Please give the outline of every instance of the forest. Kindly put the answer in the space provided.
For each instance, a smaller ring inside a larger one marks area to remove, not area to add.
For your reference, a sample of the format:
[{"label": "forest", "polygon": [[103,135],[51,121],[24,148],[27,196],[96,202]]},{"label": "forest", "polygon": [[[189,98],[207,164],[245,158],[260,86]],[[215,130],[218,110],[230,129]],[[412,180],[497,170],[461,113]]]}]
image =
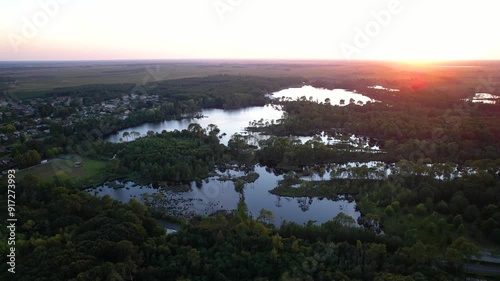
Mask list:
[{"label": "forest", "polygon": [[159,82],[153,90],[160,93],[169,99],[181,101],[190,101],[194,102],[203,108],[217,108],[230,109],[253,106],[261,106],[267,103],[265,95],[289,87],[301,85],[303,79],[298,77],[282,77],[270,78],[251,76],[218,75],[198,78],[188,78]]},{"label": "forest", "polygon": [[[304,98],[294,101],[269,100],[265,95],[283,88],[300,85],[306,79],[216,75],[163,81],[147,86],[149,93],[157,95],[160,100],[135,102],[128,117],[108,116],[87,119],[64,126],[54,121],[40,129],[50,129],[49,135],[36,139],[21,136],[10,144],[10,153],[19,169],[39,164],[41,160],[71,154],[106,161],[106,179],[122,178],[167,186],[200,183],[216,171],[230,166],[247,173],[234,182],[240,199],[237,209],[181,221],[182,227],[177,233],[167,235],[157,221],[163,217],[152,206],[133,199],[127,204],[104,197],[90,196],[82,183],[60,173],[43,180],[29,173],[17,182],[18,211],[17,246],[19,256],[17,280],[347,280],[398,280],[412,281],[435,280],[463,280],[467,275],[465,267],[481,256],[483,249],[498,250],[500,231],[500,152],[499,105],[475,104],[455,99],[464,96],[462,92],[433,96],[417,82],[398,97],[370,90],[365,94],[380,101],[363,105],[332,106],[327,102],[313,103]],[[304,225],[286,221],[279,225],[273,224],[273,212],[263,209],[258,217],[251,217],[245,204],[245,182],[251,182],[256,164],[284,177],[270,193],[286,197],[319,198],[355,200],[359,219],[340,213],[324,223],[309,222]],[[149,122],[195,117],[202,108],[229,109],[263,105],[269,102],[286,110],[285,118],[268,123],[252,122],[248,131],[272,135],[254,145],[249,145],[248,136],[233,135],[226,146],[220,143],[220,130],[215,123],[204,128],[194,122],[186,130],[156,133],[151,131],[142,137],[130,142],[111,143],[103,140],[106,136],[129,127]],[[128,84],[82,86],[52,90],[52,96],[71,95],[82,98],[83,103],[73,101],[65,110],[56,110],[49,104],[38,107],[37,117],[57,116],[65,117],[79,111],[85,103],[99,103],[128,94],[134,88]],[[362,148],[346,143],[326,144],[316,137],[304,143],[290,139],[289,135],[312,136],[322,131],[339,138],[355,134],[370,147]],[[326,79],[308,80],[315,86],[348,88],[356,83],[350,80],[333,84]],[[27,124],[1,126],[0,131],[10,136]],[[6,264],[2,264],[1,280],[9,278]],[[9,247],[2,239],[0,251],[4,255]],[[371,161],[379,162],[375,168],[363,164]],[[356,167],[344,168],[343,164],[357,162]],[[311,175],[319,175],[320,180],[306,180]],[[376,145],[381,147],[378,152],[370,151]],[[6,237],[7,231],[4,226],[0,232]],[[7,193],[6,186],[2,181],[2,192]]]},{"label": "forest", "polygon": [[[249,218],[244,201],[241,201],[233,214],[218,214],[185,222],[181,231],[173,235],[167,235],[151,216],[147,207],[133,200],[124,205],[108,197],[98,198],[81,191],[70,182],[40,182],[35,176],[28,176],[18,183],[18,196],[23,202],[18,211],[19,217],[24,218],[18,229],[16,245],[20,257],[15,280],[51,280],[235,280],[386,280],[461,280],[463,273],[463,265],[470,256],[478,254],[477,248],[464,237],[456,238],[441,252],[434,246],[421,241],[409,241],[390,235],[381,236],[368,229],[354,226],[353,219],[340,213],[330,221],[321,225],[310,224],[303,226],[292,223],[285,223],[278,228],[265,222],[265,215],[256,219]],[[6,270],[7,264],[2,264],[2,279],[12,278]],[[2,243],[2,252],[7,247]]]},{"label": "forest", "polygon": [[382,102],[370,103],[364,106],[348,105],[344,107],[334,106],[323,102],[319,104],[305,100],[280,102],[289,116],[273,125],[255,126],[251,130],[260,131],[279,136],[293,135],[312,135],[322,131],[331,132],[347,132],[375,139],[386,152],[384,160],[388,162],[393,162],[403,159],[415,161],[421,158],[429,158],[436,162],[444,162],[448,161],[462,163],[468,160],[483,159],[496,159],[500,157],[500,127],[496,125],[500,117],[499,105],[476,104],[463,102],[457,104],[452,101],[448,100],[448,106],[436,105],[430,101],[421,104],[412,102],[401,96],[400,101],[387,104]]},{"label": "forest", "polygon": [[224,146],[220,144],[217,135],[219,129],[215,126],[211,127],[209,132],[205,133],[204,129],[199,124],[191,124],[188,130],[170,132],[166,132],[148,137],[139,139],[127,145],[118,152],[117,156],[123,166],[129,169],[129,173],[137,173],[141,179],[151,182],[163,181],[180,183],[179,182],[189,183],[194,180],[199,181],[205,178],[215,169],[216,165],[221,163],[225,150]]}]

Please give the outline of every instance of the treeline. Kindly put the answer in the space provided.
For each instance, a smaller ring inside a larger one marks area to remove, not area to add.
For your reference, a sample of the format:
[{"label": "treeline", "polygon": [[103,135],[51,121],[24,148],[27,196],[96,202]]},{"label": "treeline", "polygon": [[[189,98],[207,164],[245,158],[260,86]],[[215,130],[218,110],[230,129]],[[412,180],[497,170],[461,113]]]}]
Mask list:
[{"label": "treeline", "polygon": [[265,95],[280,90],[290,87],[300,85],[303,79],[292,77],[268,78],[264,77],[244,76],[217,75],[198,78],[189,78],[173,80],[167,80],[159,82],[153,91],[170,101],[191,101],[203,108],[213,108],[230,109],[254,106],[264,106],[267,102]]},{"label": "treeline", "polygon": [[250,76],[220,75],[214,75],[212,76],[167,80],[154,82],[139,86],[132,84],[108,84],[86,85],[73,87],[57,88],[47,92],[46,96],[50,97],[69,96],[83,99],[83,105],[89,105],[131,94],[143,95],[158,94],[164,102],[179,102],[188,106],[195,104],[202,108],[224,108],[224,109],[254,106],[263,106],[267,101],[265,95],[288,87],[300,85],[303,78],[293,77],[279,77],[273,78]]},{"label": "treeline", "polygon": [[127,94],[131,94],[135,86],[136,85],[128,83],[130,84],[103,84],[87,85],[72,87],[56,88],[48,92],[45,96],[54,97],[69,96],[73,98],[83,98],[83,105],[90,105],[104,101],[120,97]]},{"label": "treeline", "polygon": [[347,132],[359,135],[368,136],[377,140],[386,151],[385,161],[394,162],[404,159],[416,161],[420,158],[429,158],[436,162],[444,162],[448,161],[463,162],[469,160],[489,158],[494,159],[500,157],[500,128],[496,123],[500,116],[500,110],[494,111],[490,105],[473,105],[463,102],[456,108],[450,100],[450,106],[446,109],[435,108],[431,106],[408,103],[404,101],[391,104],[373,103],[362,106],[350,105],[342,107],[298,101],[284,103],[284,109],[289,116],[277,124],[271,124],[259,130],[278,135],[311,135],[321,131],[332,132]]},{"label": "treeline", "polygon": [[[308,83],[313,86],[318,88],[335,89],[344,89],[358,92],[371,98],[379,101],[391,103],[405,102],[415,104],[422,106],[445,109],[450,107],[450,103],[453,103],[463,98],[471,98],[474,89],[467,85],[460,84],[463,80],[451,77],[431,77],[409,77],[402,79],[381,79],[357,78],[337,80],[329,79],[311,79]],[[376,85],[382,85],[387,89],[398,90],[393,91],[371,88]]]},{"label": "treeline", "polygon": [[383,155],[379,153],[372,153],[363,149],[357,148],[350,145],[326,145],[319,139],[312,139],[304,143],[285,137],[280,137],[272,136],[265,140],[259,141],[259,148],[256,152],[256,157],[260,163],[266,165],[282,169],[289,170],[299,169],[306,166],[313,166],[331,163],[340,163],[360,161],[360,162],[380,160],[383,159]]}]

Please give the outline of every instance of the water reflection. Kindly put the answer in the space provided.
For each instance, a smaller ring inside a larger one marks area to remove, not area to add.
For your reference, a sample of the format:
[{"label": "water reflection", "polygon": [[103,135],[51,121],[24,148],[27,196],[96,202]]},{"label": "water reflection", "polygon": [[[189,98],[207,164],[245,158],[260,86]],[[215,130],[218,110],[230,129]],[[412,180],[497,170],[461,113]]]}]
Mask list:
[{"label": "water reflection", "polygon": [[[357,220],[360,214],[355,209],[355,203],[344,200],[333,201],[328,199],[303,197],[299,198],[283,197],[268,193],[277,186],[278,182],[283,179],[283,175],[277,174],[271,169],[256,165],[255,170],[260,176],[255,182],[246,184],[242,194],[235,191],[234,183],[228,180],[224,181],[220,177],[231,178],[243,176],[243,172],[229,169],[223,172],[218,171],[218,176],[208,178],[198,187],[194,181],[184,192],[176,192],[155,188],[151,184],[146,186],[139,186],[131,182],[122,183],[118,182],[106,183],[95,189],[87,190],[91,194],[101,196],[108,195],[123,202],[127,202],[132,198],[144,202],[143,194],[152,194],[148,200],[157,195],[165,204],[165,211],[170,215],[181,217],[188,217],[192,215],[207,215],[220,211],[230,211],[235,209],[240,199],[244,199],[250,214],[253,218],[258,218],[261,209],[271,210],[274,215],[276,224],[280,225],[283,220],[291,221],[302,224],[310,220],[319,223],[325,222],[335,217],[339,212],[343,212]],[[470,167],[462,167],[455,164],[440,163],[417,165],[411,162],[394,164],[390,164],[377,161],[369,162],[353,162],[341,164],[333,164],[311,168],[311,176],[303,176],[299,178],[308,181],[314,181],[334,179],[386,179],[391,175],[400,175],[404,177],[406,173],[417,175],[430,176],[440,180],[448,180],[465,175],[476,174],[477,170]],[[322,167],[325,172],[320,174]]]},{"label": "water reflection", "polygon": [[376,89],[379,90],[383,90],[393,92],[398,92],[399,90],[400,89],[396,89],[386,88],[385,87],[378,85],[374,85],[376,86],[368,86],[368,88]]},{"label": "water reflection", "polygon": [[[235,209],[240,198],[244,198],[250,215],[254,218],[258,217],[261,209],[271,210],[275,218],[275,224],[280,225],[283,220],[291,221],[302,224],[310,220],[320,223],[330,220],[336,216],[339,212],[343,212],[357,220],[360,214],[355,209],[355,203],[344,200],[333,201],[328,199],[279,197],[268,192],[277,186],[278,181],[283,179],[283,175],[276,175],[272,171],[258,165],[255,170],[260,176],[255,182],[246,184],[242,195],[236,192],[232,181],[220,181],[218,177],[212,177],[205,180],[199,189],[193,181],[189,191],[177,193],[154,188],[150,185],[144,186],[134,186],[133,182],[123,183],[124,187],[118,188],[111,183],[106,183],[96,189],[88,190],[90,194],[101,196],[108,195],[123,202],[127,202],[132,198],[144,202],[142,195],[162,193],[168,204],[166,209],[170,214],[180,216],[193,214],[202,215],[207,215],[218,211],[231,210]],[[235,176],[241,175],[241,172],[230,170],[223,173]]]},{"label": "water reflection", "polygon": [[[203,128],[207,128],[211,124],[217,125],[220,130],[221,142],[226,145],[233,134],[238,133],[242,134],[246,132],[245,129],[249,125],[249,121],[256,119],[273,120],[277,120],[282,117],[283,111],[276,107],[269,105],[259,107],[251,107],[234,110],[210,109],[205,109],[200,112],[205,118],[186,119],[178,120],[171,120],[155,123],[147,123],[137,126],[128,128],[120,131],[116,134],[109,136],[106,141],[117,143],[121,139],[124,132],[129,132],[133,131],[138,132],[141,136],[145,136],[149,130],[160,134],[163,130],[170,131],[178,130],[180,131],[188,128],[189,124],[194,123],[200,124]],[[135,139],[129,137],[129,141]]]},{"label": "water reflection", "polygon": [[359,94],[355,92],[342,89],[333,89],[333,90],[317,88],[307,85],[300,88],[291,88],[283,90],[276,92],[271,95],[272,98],[278,98],[282,100],[307,100],[312,102],[323,103],[330,103],[331,105],[344,106],[350,104],[354,104],[361,105],[365,104],[369,102],[376,102],[376,101],[366,96]]},{"label": "water reflection", "polygon": [[471,101],[474,103],[495,104],[496,104],[498,99],[500,99],[500,96],[494,95],[487,93],[476,93],[474,97],[471,99],[463,99],[466,101]]},{"label": "water reflection", "polygon": [[[254,140],[253,144],[257,144],[259,140],[268,138],[268,136],[255,133],[250,134],[246,130],[250,123],[256,120],[264,125],[267,123],[277,122],[283,118],[284,111],[278,106],[267,105],[259,107],[251,107],[233,110],[211,109],[203,109],[200,113],[205,118],[188,118],[180,120],[171,120],[154,123],[147,123],[137,126],[124,129],[113,135],[106,138],[106,141],[117,143],[123,141],[131,141],[136,138],[133,134],[124,139],[122,137],[124,132],[137,132],[140,137],[145,136],[149,130],[159,134],[164,130],[168,131],[181,130],[187,129],[190,123],[197,123],[206,128],[211,124],[217,125],[220,130],[221,143],[227,145],[230,137],[236,133],[252,135]],[[327,99],[331,105],[347,105],[351,102],[360,105],[375,101],[367,97],[354,92],[341,89],[330,90],[315,88],[311,86],[305,86],[301,88],[291,88],[270,94],[269,97],[279,98],[294,99],[304,96],[313,101],[323,102]],[[320,136],[326,144],[329,140],[329,136],[323,133]],[[297,136],[303,143],[311,139],[313,137],[303,137]]]}]

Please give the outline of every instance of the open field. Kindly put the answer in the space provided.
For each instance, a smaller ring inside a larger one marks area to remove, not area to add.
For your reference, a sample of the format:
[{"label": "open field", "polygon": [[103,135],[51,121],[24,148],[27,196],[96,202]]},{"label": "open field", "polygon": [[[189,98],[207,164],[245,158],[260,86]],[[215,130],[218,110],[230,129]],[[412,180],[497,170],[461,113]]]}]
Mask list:
[{"label": "open field", "polygon": [[[46,179],[50,179],[54,176],[65,176],[83,183],[85,185],[101,182],[105,177],[105,168],[107,164],[105,161],[95,160],[88,158],[76,156],[68,156],[49,160],[49,162],[42,164],[23,170],[19,174],[20,179],[29,173],[38,177],[43,180]],[[75,167],[75,162],[81,162],[82,166],[80,167]]]},{"label": "open field", "polygon": [[421,83],[434,86],[446,83],[448,87],[454,86],[467,89],[475,89],[484,80],[493,85],[497,85],[500,81],[500,63],[491,61],[457,62],[442,63],[433,65],[416,65],[397,63],[368,61],[216,61],[207,60],[203,61],[102,61],[62,62],[0,62],[0,77],[8,78],[15,82],[8,85],[9,91],[17,97],[23,99],[42,96],[49,90],[56,88],[95,84],[131,83],[142,85],[150,82],[191,77],[200,77],[219,74],[263,76],[268,77],[285,76],[302,77],[306,79],[320,79],[332,82],[361,79],[395,87],[403,87],[409,83]]}]

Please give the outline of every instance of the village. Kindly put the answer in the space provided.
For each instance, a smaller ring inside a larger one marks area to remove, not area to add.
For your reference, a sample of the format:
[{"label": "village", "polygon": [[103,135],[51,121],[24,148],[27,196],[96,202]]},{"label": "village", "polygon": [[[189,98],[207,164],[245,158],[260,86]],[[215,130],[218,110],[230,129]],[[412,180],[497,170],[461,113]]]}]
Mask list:
[{"label": "village", "polygon": [[139,95],[134,93],[126,94],[120,97],[89,104],[84,104],[83,98],[79,97],[75,98],[68,96],[37,98],[26,100],[14,100],[4,93],[0,98],[0,171],[15,167],[11,146],[19,140],[30,139],[35,139],[42,140],[51,134],[51,125],[56,124],[65,127],[88,120],[102,118],[108,116],[116,117],[122,120],[126,119],[130,113],[139,108],[159,106],[159,97],[157,94],[145,95]]}]

